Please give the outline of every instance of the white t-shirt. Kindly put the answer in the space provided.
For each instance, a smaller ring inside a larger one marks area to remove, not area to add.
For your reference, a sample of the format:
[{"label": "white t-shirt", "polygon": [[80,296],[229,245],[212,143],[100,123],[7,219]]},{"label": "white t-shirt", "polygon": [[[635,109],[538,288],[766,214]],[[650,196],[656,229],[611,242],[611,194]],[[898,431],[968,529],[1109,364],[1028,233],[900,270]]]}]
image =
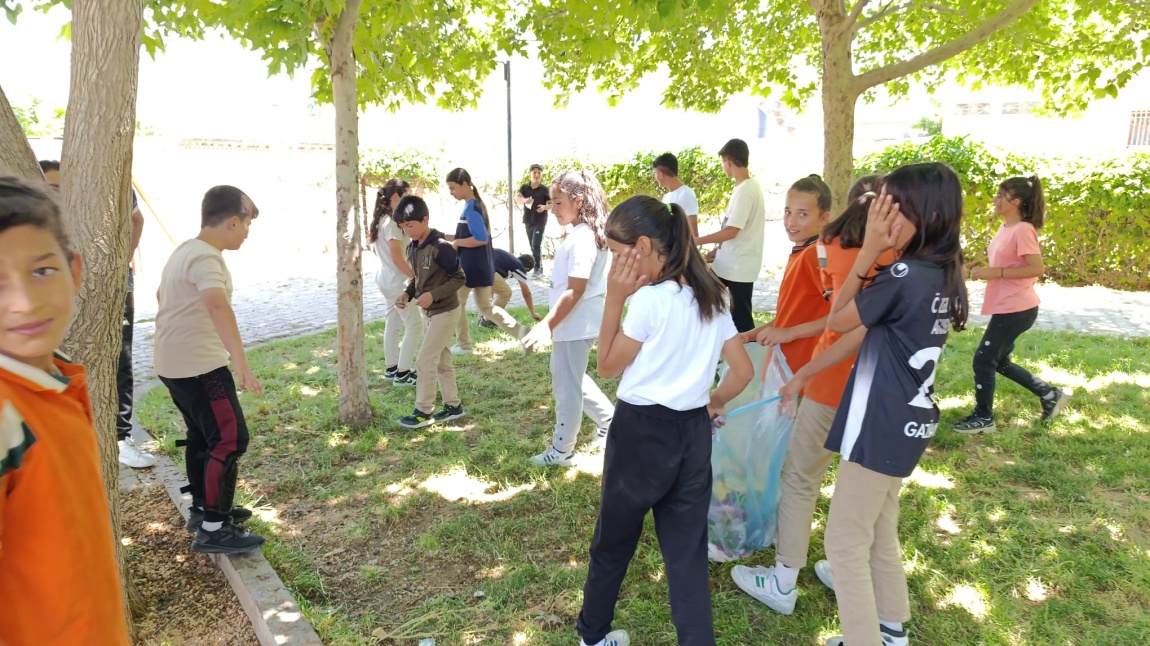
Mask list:
[{"label": "white t-shirt", "polygon": [[758,182],[752,178],[748,178],[733,189],[723,222],[723,227],[732,226],[741,229],[736,237],[721,244],[711,267],[719,277],[734,282],[750,283],[757,280],[762,264],[763,256],[766,211],[764,197]]},{"label": "white t-shirt", "polygon": [[232,280],[221,252],[213,246],[199,239],[192,239],[181,244],[172,254],[163,270],[158,291],[158,309],[155,322],[154,353],[154,368],[157,375],[169,378],[183,378],[199,376],[229,364],[229,355],[222,342],[200,297],[200,291],[212,288],[224,288],[230,303],[232,292]]},{"label": "white t-shirt", "polygon": [[552,332],[552,340],[558,342],[598,338],[603,314],[609,261],[609,252],[597,249],[593,231],[585,223],[578,223],[560,244],[555,254],[549,299],[549,305],[553,309],[561,296],[568,288],[568,278],[583,278],[589,281],[580,301]]},{"label": "white t-shirt", "polygon": [[408,279],[396,266],[393,260],[388,243],[391,240],[399,240],[405,250],[411,240],[393,219],[389,217],[381,221],[377,239],[373,246],[375,253],[379,259],[380,265],[375,277],[377,287],[383,292],[393,292],[402,291],[406,286]]},{"label": "white t-shirt", "polygon": [[664,204],[677,204],[681,206],[687,216],[695,216],[699,215],[699,208],[697,198],[693,189],[684,184],[678,188],[665,194],[662,200]]},{"label": "white t-shirt", "polygon": [[691,288],[671,281],[666,281],[656,285],[643,287],[630,297],[621,329],[626,336],[643,344],[634,360],[624,371],[617,392],[618,399],[637,405],[658,404],[679,411],[691,410],[708,405],[723,344],[737,334],[729,309],[707,321],[702,320]]}]

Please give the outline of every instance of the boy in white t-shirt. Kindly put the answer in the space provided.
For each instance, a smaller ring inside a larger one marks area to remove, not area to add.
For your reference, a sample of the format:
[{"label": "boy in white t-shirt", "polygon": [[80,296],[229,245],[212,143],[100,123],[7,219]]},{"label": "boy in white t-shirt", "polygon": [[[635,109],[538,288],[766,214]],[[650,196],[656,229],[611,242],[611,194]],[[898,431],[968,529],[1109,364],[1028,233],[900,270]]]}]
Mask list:
[{"label": "boy in white t-shirt", "polygon": [[239,249],[247,238],[250,226],[259,213],[251,199],[237,187],[215,186],[203,196],[200,235],[183,243],[173,252],[163,270],[157,295],[158,307],[155,324],[154,355],[155,370],[183,416],[187,427],[187,439],[176,443],[185,447],[185,459],[192,503],[187,529],[195,532],[194,552],[235,554],[253,551],[264,543],[264,537],[250,533],[235,523],[251,517],[251,510],[232,506],[238,474],[238,461],[248,447],[248,432],[236,387],[262,394],[263,388],[249,367],[231,302],[232,280],[221,251]]},{"label": "boy in white t-shirt", "polygon": [[725,174],[735,180],[736,186],[732,192],[721,230],[705,236],[696,236],[695,245],[720,243],[719,248],[707,257],[713,261],[712,269],[730,291],[732,317],[739,332],[747,332],[755,327],[752,316],[752,303],[753,287],[762,266],[766,210],[763,194],[758,182],[749,176],[749,147],[741,139],[731,139],[719,152]]},{"label": "boy in white t-shirt", "polygon": [[697,223],[699,211],[698,201],[694,190],[679,179],[679,172],[678,161],[675,155],[669,152],[658,156],[653,162],[654,176],[657,184],[667,192],[662,198],[663,204],[677,204],[682,207],[687,216],[692,236],[698,236],[698,227]]}]

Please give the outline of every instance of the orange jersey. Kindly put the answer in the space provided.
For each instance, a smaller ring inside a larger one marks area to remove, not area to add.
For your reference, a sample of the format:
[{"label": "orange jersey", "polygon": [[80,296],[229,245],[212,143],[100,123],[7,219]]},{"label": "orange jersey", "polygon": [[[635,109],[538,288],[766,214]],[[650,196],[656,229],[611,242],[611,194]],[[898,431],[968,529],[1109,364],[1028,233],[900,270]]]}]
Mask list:
[{"label": "orange jersey", "polygon": [[[825,257],[820,260],[822,286],[829,300],[833,300],[833,293],[841,289],[851,272],[858,255],[861,250],[857,248],[843,249],[837,239],[828,244],[819,242]],[[808,382],[803,392],[804,396],[826,406],[837,408],[849,377],[856,355],[852,356],[812,377]],[[828,326],[817,340],[812,357],[825,350],[835,343],[842,335],[831,331]],[[896,257],[894,251],[890,250],[881,255],[877,264],[883,266],[893,263]]]},{"label": "orange jersey", "polygon": [[0,601],[0,644],[13,646],[50,644],[54,646],[99,644],[116,646],[129,644],[109,509],[100,472],[96,439],[84,368],[57,357],[55,363],[60,375],[50,374],[0,354]]},{"label": "orange jersey", "polygon": [[[800,251],[792,253],[789,257],[780,288],[773,325],[777,328],[789,328],[825,317],[830,313],[830,303],[824,298],[815,243],[811,244]],[[816,335],[779,345],[792,372],[796,372],[809,362],[820,336]]]}]

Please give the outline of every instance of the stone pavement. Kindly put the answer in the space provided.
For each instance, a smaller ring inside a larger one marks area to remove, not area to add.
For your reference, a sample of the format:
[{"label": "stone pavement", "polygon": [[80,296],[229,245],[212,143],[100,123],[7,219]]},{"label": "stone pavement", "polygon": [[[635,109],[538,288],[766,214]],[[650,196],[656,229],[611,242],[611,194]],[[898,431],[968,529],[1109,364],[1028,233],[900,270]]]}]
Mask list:
[{"label": "stone pavement", "polygon": [[[336,326],[335,277],[323,278],[312,275],[235,285],[233,305],[244,342],[248,347],[276,339],[327,330]],[[1042,303],[1036,328],[1078,331],[1087,333],[1139,337],[1150,336],[1150,293],[1123,292],[1100,287],[1061,287],[1052,283],[1038,286]],[[134,353],[134,365],[138,384],[154,380],[152,369],[152,343],[155,309],[154,301],[145,303],[138,292]],[[754,304],[756,310],[774,311],[778,288],[778,280],[765,276],[755,283]],[[364,319],[373,322],[383,317],[385,302],[375,287],[369,271],[365,275]],[[547,305],[549,284],[546,278],[536,278],[530,283],[536,304]],[[971,296],[971,311],[977,313],[981,307],[984,283],[971,281],[968,285]],[[519,290],[513,285],[511,306],[521,306],[523,301]],[[974,325],[983,325],[988,318],[973,314],[970,321]],[[467,304],[470,310],[475,311],[473,299]]]}]

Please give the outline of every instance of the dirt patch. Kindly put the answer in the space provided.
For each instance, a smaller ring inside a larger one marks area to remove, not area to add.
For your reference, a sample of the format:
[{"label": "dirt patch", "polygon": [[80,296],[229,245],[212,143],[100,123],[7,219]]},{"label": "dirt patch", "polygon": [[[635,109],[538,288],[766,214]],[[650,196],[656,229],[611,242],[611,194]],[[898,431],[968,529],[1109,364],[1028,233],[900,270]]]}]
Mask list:
[{"label": "dirt patch", "polygon": [[184,528],[184,521],[161,486],[147,486],[121,494],[121,523],[129,574],[145,603],[146,613],[136,619],[137,644],[158,645],[245,645],[259,644],[254,631],[224,576],[207,557],[190,551],[191,535]]}]

